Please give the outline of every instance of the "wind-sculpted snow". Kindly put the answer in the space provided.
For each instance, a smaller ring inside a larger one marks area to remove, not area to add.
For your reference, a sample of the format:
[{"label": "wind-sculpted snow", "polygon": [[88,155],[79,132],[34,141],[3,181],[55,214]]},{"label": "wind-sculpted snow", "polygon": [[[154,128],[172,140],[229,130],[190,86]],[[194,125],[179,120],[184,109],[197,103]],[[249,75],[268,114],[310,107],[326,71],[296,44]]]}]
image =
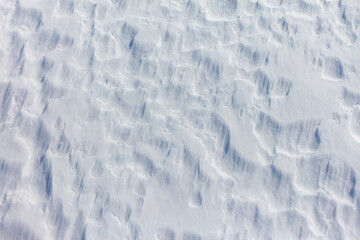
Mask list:
[{"label": "wind-sculpted snow", "polygon": [[344,67],[340,60],[338,58],[334,57],[327,57],[325,58],[324,71],[324,77],[332,79],[343,79],[344,77]]},{"label": "wind-sculpted snow", "polygon": [[315,120],[309,120],[305,121],[301,120],[296,122],[286,123],[281,123],[275,120],[269,116],[261,112],[258,117],[257,121],[255,125],[255,133],[259,135],[259,139],[269,148],[269,151],[275,151],[279,148],[279,151],[284,151],[291,154],[301,152],[312,152],[316,150],[319,146],[321,142],[321,136],[319,128],[320,122]]},{"label": "wind-sculpted snow", "polygon": [[266,62],[266,53],[262,52],[262,51],[257,49],[253,49],[250,47],[240,43],[237,47],[236,56],[239,62],[239,64],[243,64],[244,62],[250,65],[252,65],[256,67],[259,65],[265,64]]},{"label": "wind-sculpted snow", "polygon": [[342,103],[345,107],[352,108],[357,105],[360,105],[360,93],[358,93],[354,92],[349,89],[345,87],[344,87],[341,92],[341,96],[340,99]]},{"label": "wind-sculpted snow", "polygon": [[156,239],[160,240],[239,239],[357,239],[360,234],[360,191],[359,184],[360,130],[359,43],[360,9],[357,1],[263,0],[254,1],[224,0],[113,0],[109,1],[85,0],[10,1],[4,0],[0,2],[0,145],[0,239]]},{"label": "wind-sculpted snow", "polygon": [[25,8],[23,7],[19,4],[17,4],[15,10],[15,11],[12,17],[12,24],[20,26],[23,26],[32,30],[38,30],[42,21],[42,15],[41,11],[38,10],[33,8]]},{"label": "wind-sculpted snow", "polygon": [[309,159],[303,159],[299,161],[298,173],[297,178],[300,185],[301,182],[301,187],[308,190],[315,191],[320,188],[325,189],[331,194],[338,195],[343,198],[352,201],[356,202],[359,198],[359,190],[357,185],[357,181],[354,169],[342,161],[337,159],[331,159],[331,157],[323,156],[315,156]]},{"label": "wind-sculpted snow", "polygon": [[350,132],[357,141],[360,141],[360,111],[358,107],[356,107],[353,112],[350,125]]}]

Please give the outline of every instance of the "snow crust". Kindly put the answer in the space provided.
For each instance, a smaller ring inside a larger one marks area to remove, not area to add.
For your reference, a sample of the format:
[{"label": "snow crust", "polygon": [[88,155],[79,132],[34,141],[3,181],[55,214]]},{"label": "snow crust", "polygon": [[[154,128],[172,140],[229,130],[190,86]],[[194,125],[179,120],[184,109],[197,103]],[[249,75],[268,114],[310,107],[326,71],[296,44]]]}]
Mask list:
[{"label": "snow crust", "polygon": [[357,0],[107,0],[0,0],[0,239],[156,239],[160,240],[237,239],[358,239],[360,235],[360,139],[360,48],[358,39],[360,32],[360,6]]}]

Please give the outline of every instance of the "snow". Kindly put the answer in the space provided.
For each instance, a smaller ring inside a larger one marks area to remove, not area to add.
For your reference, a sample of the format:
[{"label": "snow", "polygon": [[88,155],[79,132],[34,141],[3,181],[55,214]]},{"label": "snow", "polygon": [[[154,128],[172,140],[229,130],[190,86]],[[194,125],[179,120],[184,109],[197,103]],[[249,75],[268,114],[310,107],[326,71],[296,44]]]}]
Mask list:
[{"label": "snow", "polygon": [[358,182],[360,172],[360,47],[358,37],[360,33],[360,4],[355,0],[123,0],[0,0],[0,127],[0,239],[144,239],[172,240],[223,239],[357,239],[360,234],[360,188]]}]

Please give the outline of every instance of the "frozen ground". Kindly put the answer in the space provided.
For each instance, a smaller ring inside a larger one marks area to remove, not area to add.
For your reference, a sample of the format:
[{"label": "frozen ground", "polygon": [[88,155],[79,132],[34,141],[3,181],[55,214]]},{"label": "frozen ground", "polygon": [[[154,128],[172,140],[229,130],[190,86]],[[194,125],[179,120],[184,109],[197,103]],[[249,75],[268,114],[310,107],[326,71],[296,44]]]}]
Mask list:
[{"label": "frozen ground", "polygon": [[264,0],[258,1],[218,0],[0,0],[0,239],[157,239],[161,240],[236,239],[357,239],[360,235],[360,68],[360,4],[358,0]]}]

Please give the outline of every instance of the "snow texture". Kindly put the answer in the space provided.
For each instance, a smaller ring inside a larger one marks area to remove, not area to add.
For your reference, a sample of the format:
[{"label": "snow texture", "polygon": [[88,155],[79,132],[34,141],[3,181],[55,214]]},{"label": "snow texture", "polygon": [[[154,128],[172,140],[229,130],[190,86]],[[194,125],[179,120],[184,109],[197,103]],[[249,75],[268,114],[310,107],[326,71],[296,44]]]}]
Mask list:
[{"label": "snow texture", "polygon": [[188,240],[229,239],[360,239],[360,78],[360,6],[357,0],[74,0],[0,0],[0,239],[129,239]]}]

